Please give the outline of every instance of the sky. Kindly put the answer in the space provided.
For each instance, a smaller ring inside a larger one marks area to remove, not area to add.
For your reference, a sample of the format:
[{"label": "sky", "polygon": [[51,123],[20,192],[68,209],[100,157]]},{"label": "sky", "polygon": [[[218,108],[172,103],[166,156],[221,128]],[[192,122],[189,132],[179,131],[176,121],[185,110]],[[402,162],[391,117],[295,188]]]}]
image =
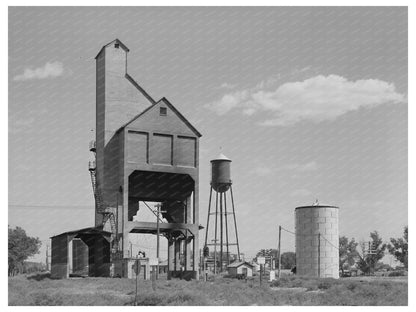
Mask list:
[{"label": "sky", "polygon": [[[369,240],[369,233],[377,230],[384,240],[401,236],[408,221],[408,131],[408,93],[407,9],[402,7],[68,7],[9,7],[8,200],[8,222],[10,226],[22,226],[30,236],[38,236],[43,242],[41,253],[34,258],[43,262],[49,237],[70,230],[94,226],[94,201],[87,164],[91,156],[87,145],[95,135],[95,56],[104,44],[118,38],[129,48],[128,72],[156,101],[165,96],[200,132],[200,224],[205,226],[210,184],[210,161],[221,152],[232,160],[232,180],[241,251],[251,258],[260,248],[277,248],[278,226],[294,231],[294,207],[312,204],[317,198],[321,204],[340,206],[339,222],[340,234],[360,241]],[[294,251],[294,236],[283,231],[281,251]],[[205,238],[202,230],[200,242]]]}]

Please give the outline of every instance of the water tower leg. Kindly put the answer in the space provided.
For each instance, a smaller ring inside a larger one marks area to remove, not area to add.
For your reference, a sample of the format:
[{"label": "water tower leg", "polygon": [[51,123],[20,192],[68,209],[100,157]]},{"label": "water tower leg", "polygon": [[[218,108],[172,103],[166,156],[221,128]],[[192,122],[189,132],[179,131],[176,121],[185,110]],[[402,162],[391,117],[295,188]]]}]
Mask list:
[{"label": "water tower leg", "polygon": [[214,274],[218,273],[217,272],[217,227],[218,209],[218,192],[216,192],[216,198],[215,215],[215,227],[214,244]]},{"label": "water tower leg", "polygon": [[225,221],[226,239],[226,246],[227,258],[226,256],[227,262],[227,268],[230,263],[229,254],[229,248],[228,231],[228,221],[227,210],[226,193],[224,193],[224,217]]},{"label": "water tower leg", "polygon": [[209,202],[208,209],[207,223],[205,237],[205,242],[204,247],[207,246],[207,242],[209,231],[208,232],[209,228],[209,224],[211,208],[211,204],[212,190],[212,185],[210,188]]},{"label": "water tower leg", "polygon": [[238,239],[238,235],[236,219],[235,211],[234,200],[233,195],[232,186],[230,186],[231,197],[232,203],[233,213],[235,229],[236,236],[236,240],[238,256],[238,260],[241,261],[240,256],[239,244]]},{"label": "water tower leg", "polygon": [[223,193],[220,193],[220,272],[224,271],[223,270],[223,219],[222,198]]}]

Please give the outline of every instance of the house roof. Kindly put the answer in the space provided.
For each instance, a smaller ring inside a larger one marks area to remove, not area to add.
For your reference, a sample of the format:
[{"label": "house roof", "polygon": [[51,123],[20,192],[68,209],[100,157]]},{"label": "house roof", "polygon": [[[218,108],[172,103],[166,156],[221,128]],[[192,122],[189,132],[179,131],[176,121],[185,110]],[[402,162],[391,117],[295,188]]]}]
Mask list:
[{"label": "house roof", "polygon": [[82,234],[100,234],[108,236],[112,235],[111,234],[111,232],[108,232],[101,229],[103,227],[87,227],[89,228],[84,228],[82,229],[65,232],[51,237],[52,238],[64,235],[72,235],[77,234],[75,235]]},{"label": "house roof", "polygon": [[199,137],[201,137],[202,136],[198,130],[177,110],[164,96],[163,98],[159,100],[159,101],[148,107],[143,111],[134,117],[128,122],[118,129],[117,132],[121,131],[123,129],[130,124],[139,118],[143,115],[148,111],[161,102],[165,103],[188,127]]},{"label": "house roof", "polygon": [[96,60],[98,57],[102,52],[105,48],[113,44],[114,43],[118,43],[120,47],[124,49],[127,52],[131,51],[127,48],[127,46],[123,44],[120,40],[116,38],[116,39],[103,46],[98,53],[95,58]]},{"label": "house roof", "polygon": [[244,261],[239,261],[241,262],[233,262],[232,264],[228,265],[228,268],[236,268],[240,266],[245,264],[253,268],[254,267],[253,265],[249,263]]}]

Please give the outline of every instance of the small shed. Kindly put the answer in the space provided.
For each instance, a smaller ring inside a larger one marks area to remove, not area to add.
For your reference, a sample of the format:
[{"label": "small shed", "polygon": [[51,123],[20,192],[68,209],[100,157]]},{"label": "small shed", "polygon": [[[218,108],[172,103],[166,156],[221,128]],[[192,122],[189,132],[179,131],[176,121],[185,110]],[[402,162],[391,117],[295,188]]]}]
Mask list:
[{"label": "small shed", "polygon": [[111,233],[104,231],[101,228],[91,227],[67,232],[51,237],[52,242],[51,257],[51,276],[54,278],[67,278],[71,276],[83,276],[106,277],[110,275],[110,243]]},{"label": "small shed", "polygon": [[252,277],[253,275],[253,270],[254,266],[251,264],[247,262],[243,261],[239,262],[238,261],[231,264],[227,267],[228,269],[228,274],[233,277]]}]

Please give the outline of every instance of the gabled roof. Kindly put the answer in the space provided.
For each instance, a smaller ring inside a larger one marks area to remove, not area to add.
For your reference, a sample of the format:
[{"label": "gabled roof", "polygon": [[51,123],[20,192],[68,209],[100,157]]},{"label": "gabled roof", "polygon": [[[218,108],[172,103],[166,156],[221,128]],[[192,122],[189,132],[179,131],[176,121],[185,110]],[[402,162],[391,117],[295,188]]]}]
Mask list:
[{"label": "gabled roof", "polygon": [[111,232],[109,232],[102,230],[102,227],[87,227],[89,228],[84,228],[82,229],[65,232],[51,237],[52,238],[63,235],[72,235],[77,234],[75,235],[82,234],[96,234],[111,235]]},{"label": "gabled roof", "polygon": [[154,104],[150,106],[140,113],[134,117],[128,122],[117,130],[118,133],[120,131],[130,124],[139,118],[151,109],[156,105],[162,102],[166,104],[186,125],[199,137],[201,137],[202,136],[196,128],[192,126],[192,125],[168,100],[164,97]]},{"label": "gabled roof", "polygon": [[193,126],[170,102],[164,97],[159,101],[164,101],[178,116],[194,133],[199,137],[201,137],[202,136],[197,129],[193,127]]},{"label": "gabled roof", "polygon": [[120,47],[124,49],[127,52],[129,52],[129,50],[126,45],[123,44],[120,40],[116,38],[116,39],[103,46],[98,53],[95,58],[96,60],[98,57],[105,48],[115,43],[118,43]]},{"label": "gabled roof", "polygon": [[244,261],[239,261],[241,262],[236,261],[236,262],[231,263],[233,264],[228,265],[228,268],[236,268],[240,266],[245,264],[253,268],[254,267],[253,265],[249,263]]}]

